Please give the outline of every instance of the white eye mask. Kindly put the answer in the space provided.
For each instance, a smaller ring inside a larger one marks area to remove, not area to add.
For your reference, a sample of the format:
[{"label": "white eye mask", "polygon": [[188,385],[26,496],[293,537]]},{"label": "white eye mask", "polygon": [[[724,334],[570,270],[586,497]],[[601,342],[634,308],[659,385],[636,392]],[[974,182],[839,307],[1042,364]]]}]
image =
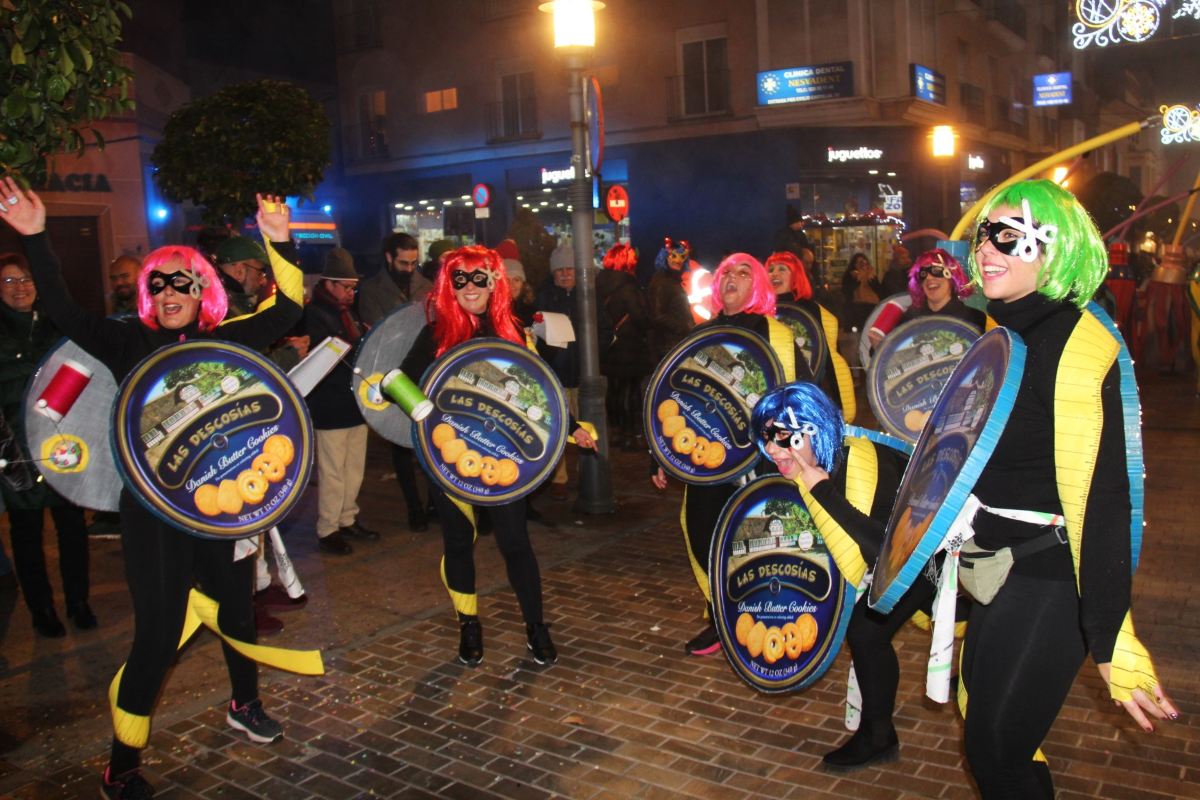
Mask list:
[{"label": "white eye mask", "polygon": [[1049,224],[1038,226],[1034,220],[1028,199],[1022,199],[1022,212],[1023,218],[1005,217],[1000,217],[999,221],[1009,226],[1020,233],[1022,238],[1015,243],[1014,254],[1026,263],[1031,263],[1037,259],[1039,254],[1039,242],[1049,245],[1056,239],[1058,231],[1056,226]]}]

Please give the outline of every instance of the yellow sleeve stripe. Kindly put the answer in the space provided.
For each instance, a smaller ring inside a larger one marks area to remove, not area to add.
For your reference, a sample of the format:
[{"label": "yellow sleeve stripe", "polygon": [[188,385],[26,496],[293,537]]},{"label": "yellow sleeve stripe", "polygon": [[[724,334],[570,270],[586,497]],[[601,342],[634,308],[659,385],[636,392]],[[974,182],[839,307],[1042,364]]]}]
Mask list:
[{"label": "yellow sleeve stripe", "polygon": [[1157,675],[1148,651],[1135,635],[1131,612],[1127,612],[1116,640],[1110,666],[1110,695],[1113,699],[1124,702],[1132,699],[1134,690],[1141,689],[1152,697],[1158,682]]},{"label": "yellow sleeve stripe", "polygon": [[[821,534],[844,580],[852,586],[858,586],[869,569],[856,542],[832,517],[801,482],[797,481],[797,487],[817,529]],[[865,514],[870,513],[878,476],[878,456],[870,441],[848,438],[849,453],[846,466],[846,498],[854,508]]]},{"label": "yellow sleeve stripe", "polygon": [[767,316],[768,329],[770,344],[781,364],[783,370],[785,382],[790,383],[797,379],[796,367],[795,346],[795,337],[790,328],[776,319]]},{"label": "yellow sleeve stripe", "polygon": [[694,577],[698,584],[707,604],[712,604],[711,591],[706,567],[698,562],[693,555],[687,526],[687,500],[688,486],[685,484],[683,499],[680,512],[680,525],[683,533],[685,549]]},{"label": "yellow sleeve stripe", "polygon": [[[445,570],[445,559],[443,555],[440,565],[440,573],[442,581],[452,601],[452,605],[457,613],[464,615],[476,616],[478,611],[478,599],[476,593],[465,593],[456,591],[449,586]],[[474,507],[459,498],[447,494],[446,496],[457,509],[461,512],[471,525],[473,530],[473,541],[478,538]]]},{"label": "yellow sleeve stripe", "polygon": [[[287,260],[275,250],[271,242],[264,237],[263,239],[278,292],[282,293],[290,299],[298,306],[303,307],[303,274],[300,269]],[[221,324],[256,315],[274,306],[277,301],[274,293],[259,304],[252,313],[223,320]]]},{"label": "yellow sleeve stripe", "polygon": [[853,422],[856,416],[856,400],[853,382],[848,364],[838,351],[838,323],[836,317],[822,306],[818,306],[829,355],[829,366],[833,371],[835,382],[840,400],[845,422]]},{"label": "yellow sleeve stripe", "polygon": [[1060,361],[1056,381],[1054,405],[1054,438],[1056,478],[1079,590],[1079,570],[1083,522],[1097,458],[1103,418],[1101,395],[1102,381],[1116,359],[1119,348],[1111,335],[1095,317],[1085,312],[1069,338]]}]

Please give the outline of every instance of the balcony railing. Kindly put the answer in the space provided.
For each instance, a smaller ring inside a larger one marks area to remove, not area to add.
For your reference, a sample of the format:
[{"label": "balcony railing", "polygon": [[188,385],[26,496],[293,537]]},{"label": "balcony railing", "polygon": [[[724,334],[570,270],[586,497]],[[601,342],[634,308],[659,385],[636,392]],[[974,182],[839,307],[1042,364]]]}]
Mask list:
[{"label": "balcony railing", "polygon": [[669,76],[666,80],[667,118],[670,121],[725,115],[731,114],[730,95],[730,74],[728,70],[712,70],[708,71]]},{"label": "balcony railing", "polygon": [[515,101],[506,102],[502,101],[489,103],[486,107],[487,131],[487,140],[488,144],[516,141],[541,139],[542,133],[538,118],[536,96],[530,95]]}]

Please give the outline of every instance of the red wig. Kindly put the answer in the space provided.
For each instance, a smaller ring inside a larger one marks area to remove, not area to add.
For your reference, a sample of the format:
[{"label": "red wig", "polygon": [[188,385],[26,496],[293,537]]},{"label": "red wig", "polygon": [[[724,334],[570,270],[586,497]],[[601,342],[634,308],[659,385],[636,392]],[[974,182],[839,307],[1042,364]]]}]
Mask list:
[{"label": "red wig", "polygon": [[786,265],[792,273],[792,291],[795,300],[809,300],[813,295],[812,287],[803,263],[796,255],[789,251],[781,251],[770,254],[764,264],[769,274],[771,264],[778,262]]},{"label": "red wig", "polygon": [[617,243],[604,255],[603,264],[604,269],[630,273],[635,273],[638,258],[636,249],[629,245]]},{"label": "red wig", "polygon": [[199,250],[186,246],[168,245],[152,251],[143,261],[137,282],[138,295],[137,304],[138,315],[143,324],[154,331],[159,329],[153,298],[148,289],[149,273],[156,270],[160,272],[173,263],[178,263],[181,270],[191,272],[200,289],[200,307],[198,313],[198,326],[200,331],[211,332],[224,320],[228,310],[228,299],[222,284],[214,268]]},{"label": "red wig", "polygon": [[511,310],[512,300],[510,286],[499,254],[494,250],[481,246],[471,245],[452,251],[438,273],[434,287],[427,301],[427,315],[432,312],[437,357],[449,349],[472,338],[481,327],[480,318],[466,311],[458,302],[452,283],[452,274],[457,270],[468,272],[479,270],[490,272],[493,282],[487,313],[494,335],[524,346],[526,342],[520,327]]}]

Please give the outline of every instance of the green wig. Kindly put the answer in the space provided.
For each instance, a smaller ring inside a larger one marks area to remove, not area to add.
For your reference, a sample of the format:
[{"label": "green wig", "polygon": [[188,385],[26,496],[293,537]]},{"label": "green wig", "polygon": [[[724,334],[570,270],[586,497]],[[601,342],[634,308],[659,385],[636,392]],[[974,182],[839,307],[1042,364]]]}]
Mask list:
[{"label": "green wig", "polygon": [[[1023,200],[1027,200],[1038,226],[1053,225],[1058,229],[1053,241],[1044,246],[1044,259],[1039,278],[1039,292],[1053,300],[1068,300],[1081,309],[1086,306],[1107,275],[1108,267],[1107,252],[1100,234],[1092,218],[1075,196],[1052,181],[1043,179],[1016,183],[1001,190],[986,203],[975,223],[976,230],[995,208],[1005,206],[1021,209]],[[982,288],[982,273],[976,261],[977,242],[973,234],[969,256],[970,272],[975,283]]]}]

